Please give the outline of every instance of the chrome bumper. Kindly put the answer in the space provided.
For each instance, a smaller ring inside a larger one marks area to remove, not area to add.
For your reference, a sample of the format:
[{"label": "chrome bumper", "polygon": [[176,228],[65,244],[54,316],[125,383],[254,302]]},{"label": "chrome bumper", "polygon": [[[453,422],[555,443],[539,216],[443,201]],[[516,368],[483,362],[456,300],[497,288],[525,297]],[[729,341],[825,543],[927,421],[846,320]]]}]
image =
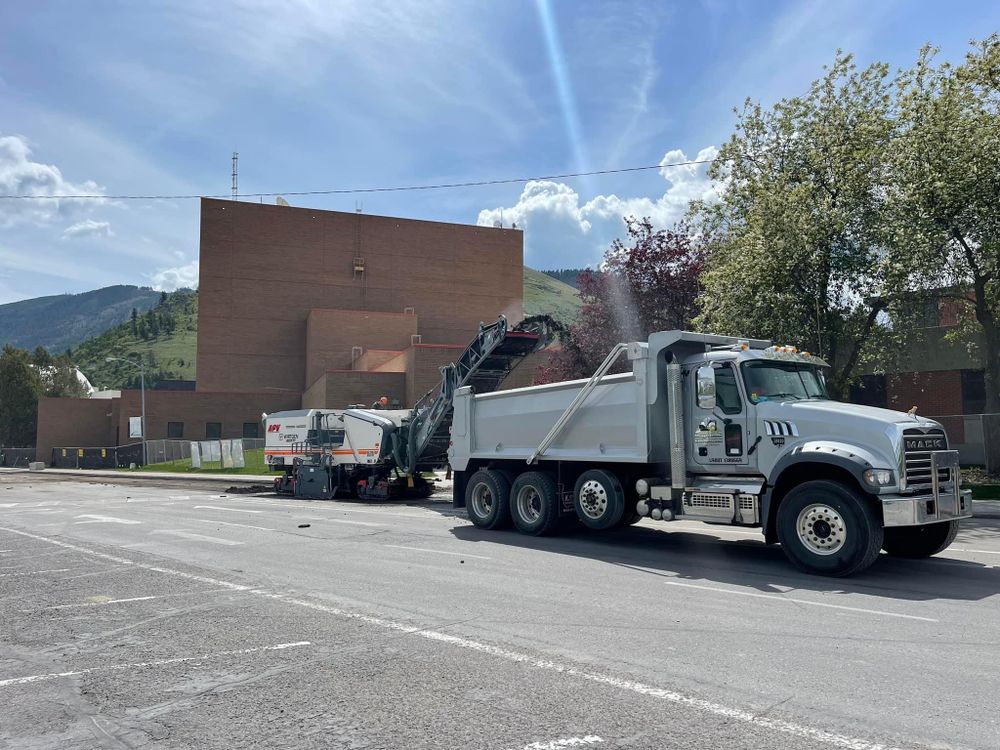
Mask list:
[{"label": "chrome bumper", "polygon": [[884,522],[885,527],[920,525],[972,517],[972,496],[970,490],[947,491],[943,486],[938,494],[927,494],[910,496],[888,495],[878,497],[882,502]]}]

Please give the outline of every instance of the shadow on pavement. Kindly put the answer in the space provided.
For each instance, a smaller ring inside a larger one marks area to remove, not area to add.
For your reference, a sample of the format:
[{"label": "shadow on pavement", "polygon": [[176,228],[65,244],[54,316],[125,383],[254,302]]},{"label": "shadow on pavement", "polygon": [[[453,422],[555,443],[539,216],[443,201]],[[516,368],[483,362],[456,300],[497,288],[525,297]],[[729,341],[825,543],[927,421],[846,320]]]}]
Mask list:
[{"label": "shadow on pavement", "polygon": [[[824,593],[863,594],[885,598],[916,601],[945,600],[980,600],[1000,593],[1000,569],[975,562],[950,559],[902,560],[884,555],[867,571],[852,578],[831,578],[806,574],[793,568],[778,545],[770,546],[758,541],[713,537],[710,525],[701,533],[673,530],[666,523],[660,528],[641,526],[594,533],[575,523],[559,536],[530,538],[513,530],[489,531],[470,525],[455,526],[451,531],[456,538],[466,541],[499,544],[591,559],[633,570],[636,576],[663,576],[672,579],[738,585],[777,595],[789,594],[788,588]],[[958,545],[972,541],[980,530],[974,521],[962,530]],[[997,531],[983,529],[995,540]]]}]

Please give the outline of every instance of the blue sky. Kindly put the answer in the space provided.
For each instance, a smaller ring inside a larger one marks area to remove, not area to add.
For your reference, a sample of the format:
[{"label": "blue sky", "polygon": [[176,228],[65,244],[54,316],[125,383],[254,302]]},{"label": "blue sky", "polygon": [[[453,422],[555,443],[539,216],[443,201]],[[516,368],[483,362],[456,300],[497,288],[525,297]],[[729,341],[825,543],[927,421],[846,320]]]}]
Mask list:
[{"label": "blue sky", "polygon": [[[66,2],[0,3],[0,194],[229,194],[231,151],[240,151],[240,192],[272,192],[451,182],[619,168],[711,156],[733,127],[732,108],[748,97],[766,102],[802,92],[840,48],[853,52],[861,65],[876,60],[907,66],[926,41],[941,47],[943,58],[960,59],[968,41],[1000,29],[1000,5],[983,1],[911,2],[882,0],[606,2],[555,0],[445,1],[236,0]],[[198,202],[194,200],[64,200],[39,202],[0,200],[0,303],[126,282],[170,289],[197,280]],[[597,264],[605,246],[621,232],[623,213],[647,214],[663,225],[678,219],[691,198],[712,194],[702,168],[687,167],[611,176],[441,191],[293,198],[292,204],[399,216],[468,223],[515,222],[525,230],[525,262],[537,269]]]}]

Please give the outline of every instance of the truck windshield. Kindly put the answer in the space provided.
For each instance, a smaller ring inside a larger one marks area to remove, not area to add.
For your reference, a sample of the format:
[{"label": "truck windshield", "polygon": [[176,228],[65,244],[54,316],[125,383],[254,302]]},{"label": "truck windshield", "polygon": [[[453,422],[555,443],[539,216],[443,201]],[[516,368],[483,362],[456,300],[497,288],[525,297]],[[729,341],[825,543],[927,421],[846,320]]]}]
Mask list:
[{"label": "truck windshield", "polygon": [[754,403],[792,399],[798,400],[815,398],[827,399],[828,395],[822,373],[815,366],[791,362],[757,360],[743,363],[742,367],[744,380],[749,399]]}]

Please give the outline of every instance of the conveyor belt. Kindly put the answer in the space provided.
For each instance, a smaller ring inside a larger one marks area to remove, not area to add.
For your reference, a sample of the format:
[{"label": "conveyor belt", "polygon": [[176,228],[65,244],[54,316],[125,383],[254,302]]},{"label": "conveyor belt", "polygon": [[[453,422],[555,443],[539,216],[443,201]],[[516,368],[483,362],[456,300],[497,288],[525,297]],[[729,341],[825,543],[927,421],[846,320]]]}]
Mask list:
[{"label": "conveyor belt", "polygon": [[421,466],[440,465],[445,459],[450,440],[453,395],[458,388],[471,385],[478,394],[496,390],[513,369],[528,355],[537,349],[542,339],[541,334],[527,331],[508,331],[506,316],[501,316],[494,324],[480,326],[479,334],[456,361],[440,368],[442,376],[441,384],[423,396],[416,405],[408,422],[393,435],[393,454],[400,471],[411,475]]}]

